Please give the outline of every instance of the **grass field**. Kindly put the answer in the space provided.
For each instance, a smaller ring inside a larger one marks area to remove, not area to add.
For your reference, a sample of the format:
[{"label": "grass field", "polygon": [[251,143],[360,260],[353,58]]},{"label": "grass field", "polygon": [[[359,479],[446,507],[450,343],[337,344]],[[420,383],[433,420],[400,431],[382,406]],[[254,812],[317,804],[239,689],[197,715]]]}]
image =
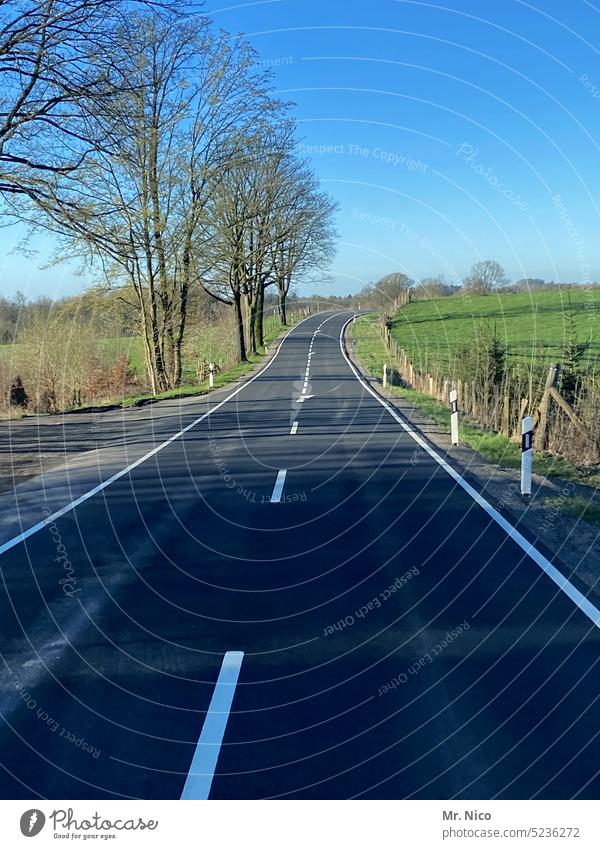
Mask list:
[{"label": "grass field", "polygon": [[[489,462],[507,468],[516,468],[520,466],[521,454],[520,445],[496,433],[481,428],[461,417],[459,433],[461,442],[476,450]],[[355,343],[355,354],[364,368],[381,381],[384,362],[389,362],[389,355],[378,329],[378,315],[370,314],[357,319],[351,327],[351,333]],[[545,452],[539,452],[534,455],[534,471],[541,475],[554,476],[593,486],[600,486],[600,472],[586,468],[581,468],[568,461]],[[388,389],[391,394],[404,399],[442,428],[446,433],[450,433],[450,414],[448,406],[425,394],[399,386],[393,386]]]},{"label": "grass field", "polygon": [[589,360],[600,367],[600,289],[561,289],[515,294],[504,292],[483,296],[459,296],[414,302],[401,309],[394,319],[392,333],[417,367],[426,372],[438,366],[451,373],[453,358],[464,344],[476,338],[486,324],[495,329],[507,346],[509,356],[515,360],[541,362],[560,362],[565,339],[567,324],[565,314],[569,309],[568,297],[576,316],[578,342],[590,341]]}]

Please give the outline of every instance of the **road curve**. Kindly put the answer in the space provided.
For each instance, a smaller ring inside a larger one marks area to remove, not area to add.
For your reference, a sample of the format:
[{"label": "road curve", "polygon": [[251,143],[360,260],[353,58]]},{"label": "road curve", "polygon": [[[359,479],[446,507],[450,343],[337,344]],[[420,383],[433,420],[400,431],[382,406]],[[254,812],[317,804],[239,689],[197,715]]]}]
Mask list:
[{"label": "road curve", "polygon": [[[572,577],[564,592],[446,469],[397,422],[354,373],[340,344],[348,312],[332,312],[310,317],[291,331],[267,369],[220,407],[131,470],[1,554],[0,619],[1,654],[0,795],[4,798],[372,798],[597,798],[600,789],[599,628],[573,598],[586,591]],[[198,401],[197,419],[206,411],[206,401]]]}]

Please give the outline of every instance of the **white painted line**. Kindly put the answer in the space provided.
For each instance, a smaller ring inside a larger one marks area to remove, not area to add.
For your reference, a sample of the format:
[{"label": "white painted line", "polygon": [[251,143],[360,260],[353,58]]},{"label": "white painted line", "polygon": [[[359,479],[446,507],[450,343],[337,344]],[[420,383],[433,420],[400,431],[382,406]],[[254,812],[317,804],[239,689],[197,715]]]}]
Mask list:
[{"label": "white painted line", "polygon": [[219,409],[226,403],[241,392],[247,386],[262,375],[271,365],[279,354],[284,343],[293,330],[309,319],[304,319],[289,330],[281,341],[274,356],[265,367],[255,375],[247,380],[229,395],[204,414],[162,443],[138,459],[62,508],[56,511],[38,523],[0,545],[0,555],[14,547],[89,499],[129,473],[203,421]]},{"label": "white painted line", "polygon": [[297,432],[299,423],[297,422],[299,421],[295,421],[292,425],[290,432],[290,435],[295,435]]},{"label": "white painted line", "polygon": [[343,339],[345,330],[352,318],[343,325],[340,336],[340,348],[344,358],[362,387],[377,400],[411,437],[424,450],[441,466],[506,533],[548,576],[579,608],[593,623],[596,627],[600,628],[600,611],[538,550],[450,465],[406,422],[398,415],[394,409],[375,393],[359,374],[347,356],[343,344]]},{"label": "white painted line", "polygon": [[244,654],[240,651],[230,651],[225,654],[210,704],[193,757],[181,796],[185,800],[207,800],[209,795],[235,691]]},{"label": "white painted line", "polygon": [[271,498],[271,503],[280,503],[282,494],[287,473],[287,470],[279,470]]}]

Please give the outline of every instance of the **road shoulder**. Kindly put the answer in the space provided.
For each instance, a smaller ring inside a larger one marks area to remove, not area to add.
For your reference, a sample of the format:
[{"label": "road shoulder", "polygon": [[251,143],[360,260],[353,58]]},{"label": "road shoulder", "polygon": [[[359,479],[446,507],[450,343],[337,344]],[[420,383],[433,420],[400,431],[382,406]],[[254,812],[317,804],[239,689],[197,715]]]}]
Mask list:
[{"label": "road shoulder", "polygon": [[345,333],[344,343],[347,355],[366,383],[418,431],[439,453],[486,497],[509,521],[523,525],[533,538],[537,538],[549,551],[556,553],[561,562],[564,574],[568,576],[572,572],[600,598],[600,526],[574,515],[567,507],[575,498],[591,499],[595,493],[591,488],[572,481],[533,475],[532,498],[526,501],[520,496],[520,476],[518,470],[490,463],[469,446],[452,446],[450,434],[416,408],[409,398],[385,390],[380,379],[371,373],[357,355],[351,341]]}]

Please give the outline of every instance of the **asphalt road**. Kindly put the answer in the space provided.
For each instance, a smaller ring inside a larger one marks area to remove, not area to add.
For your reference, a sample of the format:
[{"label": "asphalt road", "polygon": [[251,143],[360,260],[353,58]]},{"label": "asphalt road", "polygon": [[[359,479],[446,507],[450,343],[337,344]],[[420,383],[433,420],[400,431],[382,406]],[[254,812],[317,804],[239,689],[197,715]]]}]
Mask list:
[{"label": "asphalt road", "polygon": [[[0,795],[4,798],[180,798],[186,786],[198,791],[189,767],[205,759],[211,798],[597,798],[600,787],[599,627],[388,412],[357,378],[342,352],[340,338],[348,312],[316,315],[293,329],[266,370],[212,414],[107,487],[1,555],[0,630],[3,661],[0,736]],[[236,684],[216,684],[227,652],[243,652]],[[206,400],[186,405],[186,424],[206,412]],[[140,433],[144,454],[152,435]]]}]

